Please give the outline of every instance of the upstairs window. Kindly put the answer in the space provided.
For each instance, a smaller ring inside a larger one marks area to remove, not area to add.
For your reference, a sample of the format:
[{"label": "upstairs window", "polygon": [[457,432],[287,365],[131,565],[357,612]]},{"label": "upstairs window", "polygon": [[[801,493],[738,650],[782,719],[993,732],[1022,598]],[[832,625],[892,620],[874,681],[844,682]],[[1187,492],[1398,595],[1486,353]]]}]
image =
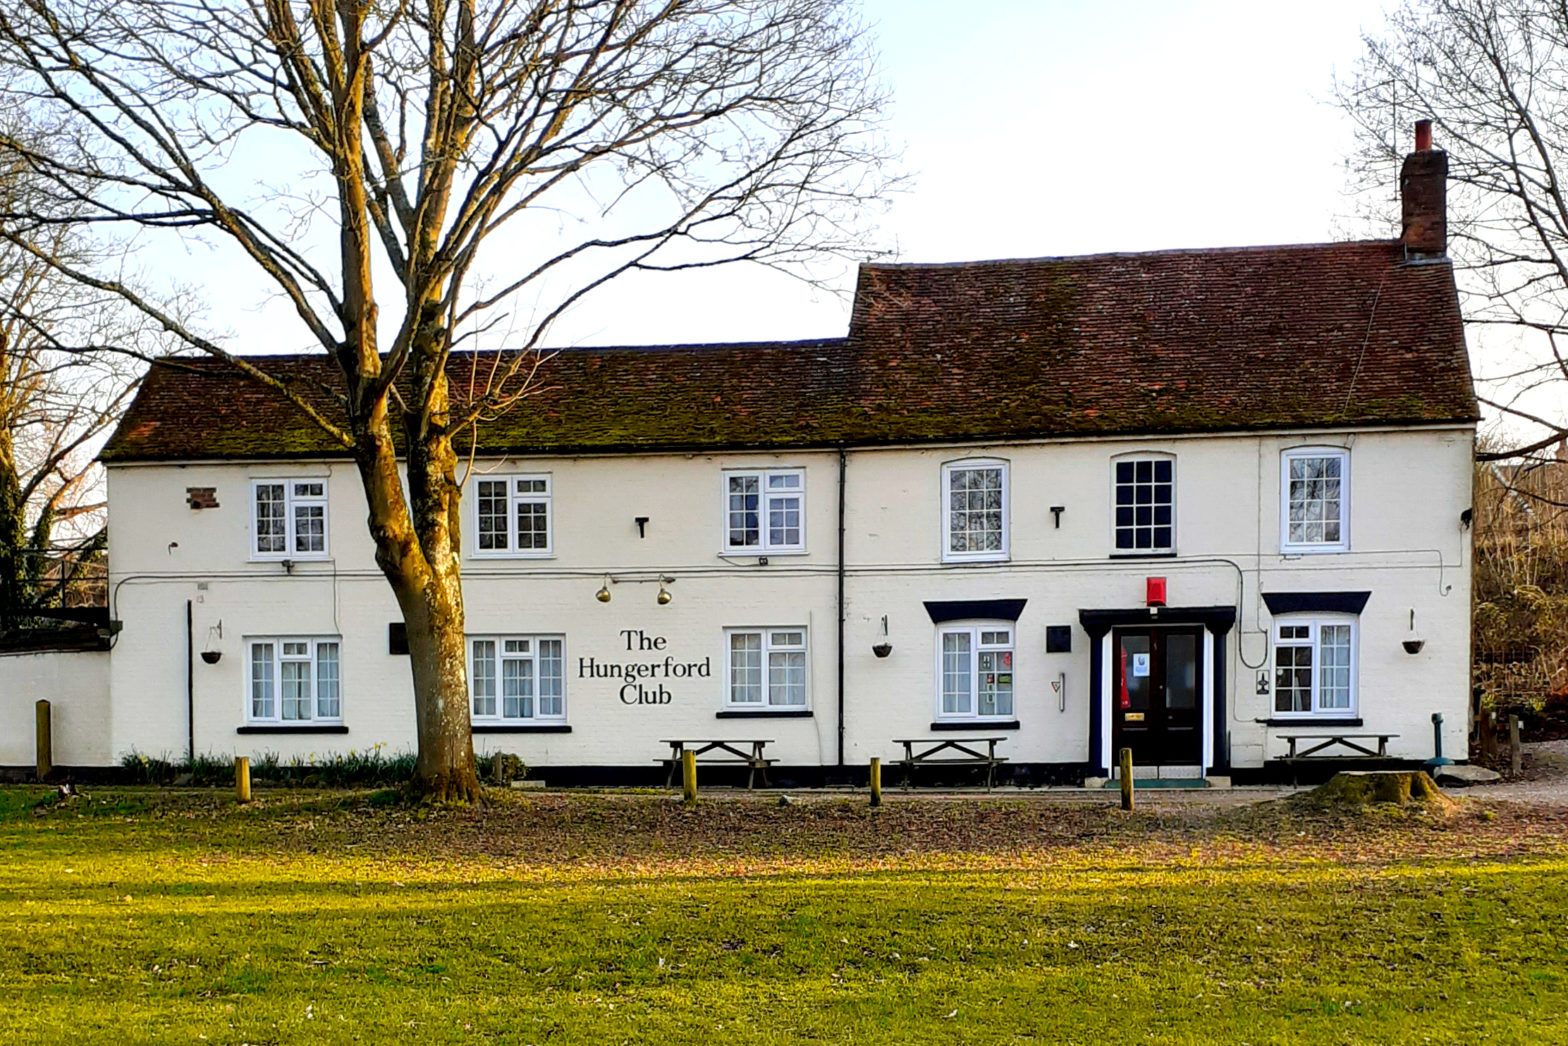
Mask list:
[{"label": "upstairs window", "polygon": [[1274,697],[1276,714],[1284,716],[1353,716],[1355,707],[1355,619],[1351,617],[1321,618],[1290,616],[1276,619],[1274,639]]},{"label": "upstairs window", "polygon": [[946,464],[942,471],[944,535],[944,561],[1005,560],[1008,555],[1008,517],[1007,464],[1000,461],[972,461]]},{"label": "upstairs window", "polygon": [[327,504],[325,479],[281,479],[253,481],[253,559],[292,559],[325,558],[327,553]]},{"label": "upstairs window", "polygon": [[1117,459],[1114,464],[1114,523],[1115,551],[1120,554],[1141,554],[1166,553],[1174,551],[1174,458],[1158,457]]},{"label": "upstairs window", "polygon": [[247,720],[252,723],[339,723],[342,718],[340,641],[336,638],[289,638],[254,639],[247,641],[249,686]]},{"label": "upstairs window", "polygon": [[726,650],[727,706],[740,710],[803,709],[807,706],[807,653],[806,630],[800,626],[763,629],[728,629]]},{"label": "upstairs window", "polygon": [[564,722],[564,640],[557,636],[487,636],[469,638],[470,664],[469,680],[472,718],[475,722],[490,723],[542,721]]},{"label": "upstairs window", "polygon": [[549,475],[515,475],[511,476],[489,476],[477,479],[475,485],[475,528],[474,555],[481,556],[545,557],[552,554],[551,481]]},{"label": "upstairs window", "polygon": [[944,625],[938,629],[938,719],[958,719],[1010,718],[1014,715],[1013,630],[1011,622],[982,622],[969,625]]},{"label": "upstairs window", "polygon": [[725,472],[725,551],[733,553],[805,552],[804,469],[772,469],[768,470]]},{"label": "upstairs window", "polygon": [[1282,467],[1282,524],[1281,549],[1285,552],[1325,552],[1342,551],[1348,549],[1349,453],[1342,449],[1303,448],[1284,452]]}]

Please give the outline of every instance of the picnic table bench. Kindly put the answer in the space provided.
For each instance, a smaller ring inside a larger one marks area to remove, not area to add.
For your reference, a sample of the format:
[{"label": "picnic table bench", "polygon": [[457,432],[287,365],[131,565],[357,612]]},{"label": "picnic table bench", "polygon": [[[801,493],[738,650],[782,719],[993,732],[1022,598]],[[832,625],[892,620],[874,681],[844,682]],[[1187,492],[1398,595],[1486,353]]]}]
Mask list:
[{"label": "picnic table bench", "polygon": [[[1340,758],[1386,760],[1390,758],[1387,753],[1388,742],[1400,735],[1392,733],[1307,733],[1283,735],[1289,749],[1281,761],[1291,765],[1294,782],[1296,769],[1301,763],[1324,759]],[[1363,743],[1376,741],[1376,750]],[[1305,748],[1298,747],[1305,742],[1317,742]],[[1338,750],[1347,749],[1349,753]]]},{"label": "picnic table bench", "polygon": [[747,789],[753,788],[757,773],[761,771],[764,788],[768,786],[767,769],[779,760],[765,757],[765,748],[773,739],[662,739],[660,743],[670,745],[671,755],[654,760],[668,766],[666,787],[671,787],[685,751],[691,751],[697,759],[706,762],[738,763],[749,767]]},{"label": "picnic table bench", "polygon": [[[904,769],[904,789],[911,788],[912,771],[918,766],[986,766],[986,790],[991,791],[995,767],[1008,760],[995,754],[996,743],[1008,739],[1004,736],[937,739],[930,738],[894,739],[894,743],[903,745],[904,755],[900,762]],[[979,750],[983,744],[985,751]],[[917,751],[916,746],[923,746]]]}]

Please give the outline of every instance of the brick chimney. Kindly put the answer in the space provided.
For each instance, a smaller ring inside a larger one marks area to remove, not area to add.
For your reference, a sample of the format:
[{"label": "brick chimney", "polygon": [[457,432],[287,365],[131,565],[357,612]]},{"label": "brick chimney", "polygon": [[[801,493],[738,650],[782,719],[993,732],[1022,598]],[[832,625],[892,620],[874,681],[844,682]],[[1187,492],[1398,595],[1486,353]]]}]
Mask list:
[{"label": "brick chimney", "polygon": [[1402,239],[1407,259],[1446,256],[1446,185],[1448,166],[1447,153],[1432,149],[1431,120],[1423,119],[1415,123],[1415,150],[1405,158],[1400,175],[1400,190],[1402,205]]}]

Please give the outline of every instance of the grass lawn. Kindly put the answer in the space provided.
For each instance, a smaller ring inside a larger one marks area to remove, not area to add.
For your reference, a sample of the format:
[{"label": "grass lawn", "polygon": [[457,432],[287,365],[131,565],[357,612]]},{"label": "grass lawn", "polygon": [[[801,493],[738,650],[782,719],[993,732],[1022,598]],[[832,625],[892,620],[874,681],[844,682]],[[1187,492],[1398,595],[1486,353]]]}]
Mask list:
[{"label": "grass lawn", "polygon": [[707,800],[690,811],[662,795],[501,795],[482,812],[410,811],[365,794],[266,793],[242,810],[217,793],[101,789],[61,806],[43,790],[0,789],[0,1043],[687,1043],[726,1040],[742,1043],[1568,1043],[1568,828],[1561,811],[1466,805],[1450,816],[1315,817],[1281,804],[1239,810],[1175,807],[1127,815],[1104,806],[1012,799],[902,800],[871,812],[862,800],[812,797],[783,809],[764,797]]}]

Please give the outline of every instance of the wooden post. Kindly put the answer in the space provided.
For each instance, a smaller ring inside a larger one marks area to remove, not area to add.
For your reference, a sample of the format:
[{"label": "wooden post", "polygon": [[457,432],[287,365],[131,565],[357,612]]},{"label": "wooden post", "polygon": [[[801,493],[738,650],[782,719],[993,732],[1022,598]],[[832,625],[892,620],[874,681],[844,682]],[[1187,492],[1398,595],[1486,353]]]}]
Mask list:
[{"label": "wooden post", "polygon": [[881,764],[880,757],[871,757],[869,771],[870,795],[870,806],[879,807],[882,803]]},{"label": "wooden post", "polygon": [[1516,777],[1521,774],[1522,766],[1522,758],[1520,724],[1520,718],[1517,714],[1509,716],[1509,738],[1511,769],[1512,775]]},{"label": "wooden post", "polygon": [[44,781],[53,769],[52,738],[52,714],[50,700],[40,698],[35,704],[36,722],[36,774],[39,781]]},{"label": "wooden post", "polygon": [[686,749],[682,754],[683,801],[687,803],[695,803],[697,796],[697,774],[694,750]]},{"label": "wooden post", "polygon": [[238,756],[235,760],[235,780],[237,801],[241,803],[248,803],[251,799],[251,792],[250,769],[248,757]]},{"label": "wooden post", "polygon": [[1134,810],[1133,764],[1131,749],[1123,747],[1120,751],[1120,774],[1121,808],[1126,811]]}]

